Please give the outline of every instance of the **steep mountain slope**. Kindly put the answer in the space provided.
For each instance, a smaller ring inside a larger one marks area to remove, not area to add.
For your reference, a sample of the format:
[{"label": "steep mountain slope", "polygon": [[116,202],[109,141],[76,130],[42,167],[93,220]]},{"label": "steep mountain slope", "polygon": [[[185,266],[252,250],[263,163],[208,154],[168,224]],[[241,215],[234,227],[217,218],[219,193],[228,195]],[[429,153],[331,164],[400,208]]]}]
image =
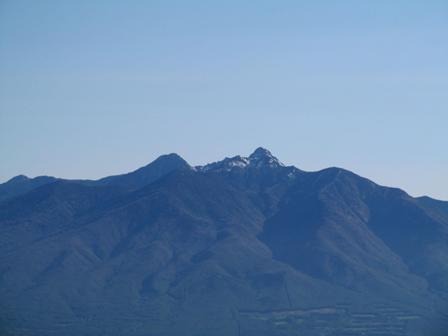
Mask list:
[{"label": "steep mountain slope", "polygon": [[448,328],[447,244],[447,208],[444,202],[428,199],[414,199],[398,189],[385,188],[345,170],[333,168],[311,173],[283,165],[267,150],[260,148],[247,158],[239,156],[193,169],[177,157],[169,157],[170,165],[157,164],[158,173],[145,174],[140,171],[99,181],[91,185],[65,181],[47,184],[0,204],[0,324],[5,335],[255,335],[445,335]]}]

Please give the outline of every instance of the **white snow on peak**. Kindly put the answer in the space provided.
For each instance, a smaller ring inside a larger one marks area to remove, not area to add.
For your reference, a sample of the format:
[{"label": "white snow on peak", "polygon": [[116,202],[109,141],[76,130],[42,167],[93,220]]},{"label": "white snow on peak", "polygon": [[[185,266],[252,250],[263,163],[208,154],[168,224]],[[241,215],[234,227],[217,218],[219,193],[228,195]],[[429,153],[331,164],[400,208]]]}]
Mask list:
[{"label": "white snow on peak", "polygon": [[280,166],[284,166],[277,158],[272,155],[270,151],[264,148],[260,147],[259,146],[249,157],[249,159],[251,163],[258,167],[265,166],[275,167]]},{"label": "white snow on peak", "polygon": [[244,157],[239,155],[231,158],[225,158],[224,160],[208,164],[204,166],[200,166],[196,167],[197,170],[205,172],[210,171],[230,171],[234,169],[244,169],[248,167],[257,168],[269,167],[272,168],[280,167],[284,167],[284,165],[266,149],[260,147],[255,150],[249,157]]},{"label": "white snow on peak", "polygon": [[200,170],[205,172],[213,170],[214,171],[229,171],[236,167],[241,168],[245,168],[250,163],[248,159],[248,158],[243,157],[239,156],[234,156],[236,157],[229,158],[225,158],[224,160],[212,163],[206,165],[201,167],[197,167],[199,171]]}]

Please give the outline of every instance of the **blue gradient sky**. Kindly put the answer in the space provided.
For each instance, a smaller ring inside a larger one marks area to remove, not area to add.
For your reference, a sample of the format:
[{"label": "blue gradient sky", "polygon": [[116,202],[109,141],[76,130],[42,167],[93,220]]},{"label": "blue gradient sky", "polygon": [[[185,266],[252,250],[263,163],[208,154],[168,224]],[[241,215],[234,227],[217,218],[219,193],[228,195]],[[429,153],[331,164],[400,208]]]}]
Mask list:
[{"label": "blue gradient sky", "polygon": [[413,195],[427,194],[448,201],[448,1],[361,1],[67,1],[1,0],[0,8],[0,182],[20,173],[32,176],[44,174],[70,178],[92,178],[129,171],[147,163],[162,153],[177,152],[192,164],[201,164],[235,154],[248,154],[257,146],[267,147],[284,162],[310,171],[339,165],[383,184],[401,187]]}]

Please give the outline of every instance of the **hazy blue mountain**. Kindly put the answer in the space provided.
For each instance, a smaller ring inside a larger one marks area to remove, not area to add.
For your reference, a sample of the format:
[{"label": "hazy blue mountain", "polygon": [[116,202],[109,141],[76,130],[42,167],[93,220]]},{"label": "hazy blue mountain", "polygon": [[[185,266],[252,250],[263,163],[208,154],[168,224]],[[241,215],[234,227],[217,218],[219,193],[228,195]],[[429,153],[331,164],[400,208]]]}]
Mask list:
[{"label": "hazy blue mountain", "polygon": [[3,335],[306,335],[315,336],[380,335],[387,336],[448,335],[448,203],[428,198],[413,198],[401,190],[380,186],[345,169],[331,168],[316,172],[305,172],[291,166],[285,166],[267,150],[260,148],[248,157],[238,156],[203,166],[192,168],[176,154],[161,157],[149,165],[131,173],[88,182],[60,180],[33,188],[0,203],[0,323]]},{"label": "hazy blue mountain", "polygon": [[127,190],[132,190],[140,188],[177,169],[189,167],[188,163],[176,154],[163,155],[147,165],[129,173],[120,175],[110,176],[96,180],[69,180],[47,176],[40,176],[33,178],[29,178],[23,175],[19,175],[0,185],[0,202],[16,197],[30,191],[43,185],[62,180],[89,186],[99,186],[110,185],[119,186]]},{"label": "hazy blue mountain", "polygon": [[183,168],[189,168],[188,163],[177,154],[171,153],[173,154],[163,155],[144,167],[138,169],[132,172],[125,174],[106,177],[94,182],[95,185],[114,185],[121,186],[129,190],[140,188],[175,170]]},{"label": "hazy blue mountain", "polygon": [[0,202],[7,199],[12,198],[19,195],[30,191],[42,185],[56,181],[56,178],[49,176],[41,176],[34,178],[29,178],[24,175],[19,175],[14,177],[8,181],[0,185]]}]

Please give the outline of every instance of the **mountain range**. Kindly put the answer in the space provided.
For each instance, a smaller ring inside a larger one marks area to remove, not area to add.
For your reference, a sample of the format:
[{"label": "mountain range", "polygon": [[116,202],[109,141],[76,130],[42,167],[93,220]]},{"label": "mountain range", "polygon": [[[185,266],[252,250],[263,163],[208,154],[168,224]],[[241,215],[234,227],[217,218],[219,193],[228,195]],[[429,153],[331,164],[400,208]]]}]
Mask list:
[{"label": "mountain range", "polygon": [[333,167],[312,173],[284,165],[265,148],[257,148],[249,157],[236,156],[202,166],[192,167],[177,154],[163,155],[148,165],[129,173],[95,180],[69,180],[46,176],[31,178],[20,175],[0,185],[0,335],[75,335],[164,336],[179,335],[282,336],[295,335],[318,336],[448,336],[448,203],[427,197],[414,198],[400,189],[381,186],[348,170]]}]

